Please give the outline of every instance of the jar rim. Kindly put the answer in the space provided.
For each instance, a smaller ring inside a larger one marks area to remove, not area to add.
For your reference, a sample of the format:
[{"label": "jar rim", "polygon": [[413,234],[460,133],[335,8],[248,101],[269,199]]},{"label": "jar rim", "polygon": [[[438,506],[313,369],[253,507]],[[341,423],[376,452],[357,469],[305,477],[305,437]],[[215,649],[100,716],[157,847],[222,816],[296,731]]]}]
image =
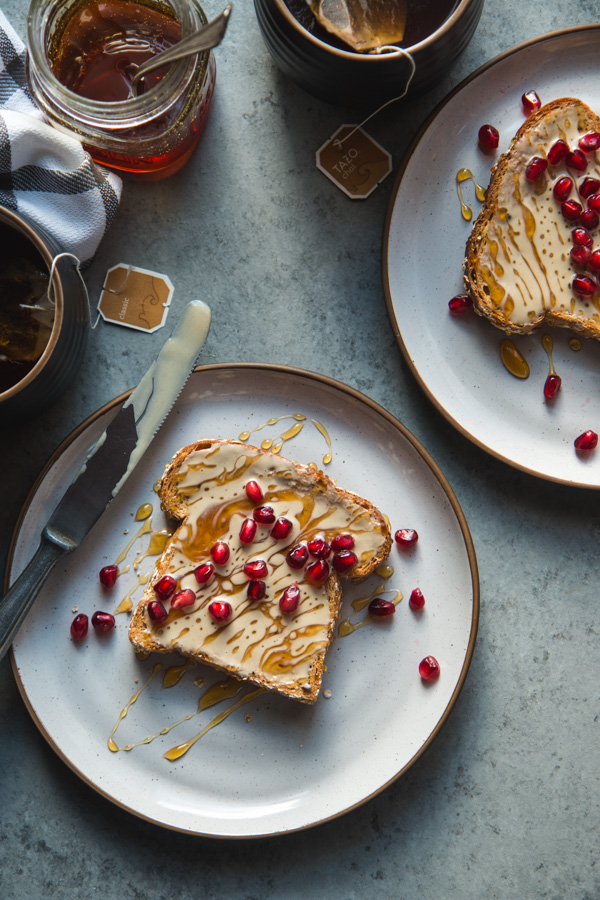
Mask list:
[{"label": "jar rim", "polygon": [[[99,119],[113,120],[134,118],[138,120],[146,115],[155,116],[157,107],[171,99],[174,91],[193,78],[197,63],[196,57],[192,56],[174,62],[167,73],[154,85],[152,91],[120,101],[98,101],[83,97],[66,87],[53,73],[46,54],[47,36],[53,20],[59,12],[78,4],[82,0],[73,0],[69,3],[64,0],[32,0],[27,17],[27,52],[34,65],[36,76],[50,86],[55,98],[60,98],[72,110],[95,121]],[[197,0],[160,0],[165,6],[170,6],[181,26],[182,39],[190,34],[201,24],[206,24],[208,20]],[[203,69],[207,66],[210,51],[205,51],[197,55]]]}]

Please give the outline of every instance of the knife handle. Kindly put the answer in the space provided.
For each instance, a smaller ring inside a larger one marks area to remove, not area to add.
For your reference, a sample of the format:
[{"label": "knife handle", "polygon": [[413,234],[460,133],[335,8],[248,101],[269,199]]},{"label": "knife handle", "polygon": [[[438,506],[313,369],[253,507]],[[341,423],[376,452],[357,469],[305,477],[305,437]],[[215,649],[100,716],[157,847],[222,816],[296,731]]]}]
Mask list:
[{"label": "knife handle", "polygon": [[37,595],[45,579],[60,557],[69,551],[69,547],[55,543],[44,535],[35,554],[24,570],[0,601],[0,660],[3,658]]}]

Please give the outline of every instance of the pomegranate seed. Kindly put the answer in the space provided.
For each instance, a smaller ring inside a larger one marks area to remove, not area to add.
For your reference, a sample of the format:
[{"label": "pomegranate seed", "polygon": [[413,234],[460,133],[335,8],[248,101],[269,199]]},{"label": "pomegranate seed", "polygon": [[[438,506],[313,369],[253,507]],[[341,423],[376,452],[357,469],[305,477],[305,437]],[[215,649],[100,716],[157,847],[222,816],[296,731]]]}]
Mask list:
[{"label": "pomegranate seed", "polygon": [[479,129],[478,138],[479,146],[484,150],[492,150],[497,148],[499,144],[499,132],[493,125],[485,124]]},{"label": "pomegranate seed", "polygon": [[426,681],[435,681],[440,675],[440,666],[437,660],[432,656],[426,656],[419,664],[419,673],[422,679]]},{"label": "pomegranate seed", "polygon": [[348,533],[342,533],[334,536],[331,542],[331,547],[334,552],[344,551],[353,549],[355,542],[354,537]]},{"label": "pomegranate seed", "polygon": [[101,633],[105,633],[113,629],[115,625],[115,618],[112,614],[100,611],[96,611],[92,616],[91,622],[95,630]]},{"label": "pomegranate seed", "polygon": [[534,156],[529,162],[525,170],[525,176],[528,181],[536,181],[546,170],[548,166],[548,161],[543,158]]},{"label": "pomegranate seed", "polygon": [[556,373],[552,373],[547,376],[544,386],[543,392],[546,399],[551,400],[555,398],[559,391],[561,386],[561,378]]},{"label": "pomegranate seed", "polygon": [[285,540],[290,534],[292,530],[292,522],[288,519],[284,517],[279,517],[274,524],[270,532],[271,537],[276,540]]},{"label": "pomegranate seed", "polygon": [[193,605],[196,601],[196,595],[194,591],[188,588],[178,592],[172,597],[170,602],[173,609],[182,609]]},{"label": "pomegranate seed", "polygon": [[568,153],[566,159],[566,163],[567,167],[578,172],[585,172],[587,168],[587,161],[585,155],[579,148]]},{"label": "pomegranate seed", "polygon": [[587,200],[588,204],[588,208],[597,212],[600,212],[600,193],[597,193],[590,196]]},{"label": "pomegranate seed", "polygon": [[239,534],[239,538],[242,544],[246,545],[252,543],[256,535],[257,527],[256,521],[252,518],[246,518],[242,524]]},{"label": "pomegranate seed", "polygon": [[600,222],[600,217],[597,211],[588,209],[582,211],[579,220],[582,226],[591,231],[595,229]]},{"label": "pomegranate seed", "polygon": [[550,165],[555,166],[565,159],[569,151],[569,145],[563,140],[559,138],[549,149],[547,155]]},{"label": "pomegranate seed", "polygon": [[587,452],[595,449],[598,443],[598,435],[594,431],[588,430],[576,438],[574,442],[574,445],[577,450]]},{"label": "pomegranate seed", "polygon": [[99,577],[101,584],[106,588],[113,588],[116,582],[118,574],[118,567],[115,565],[107,565],[100,570]]},{"label": "pomegranate seed", "polygon": [[213,565],[209,563],[205,563],[200,565],[194,570],[194,574],[198,583],[201,585],[206,585],[212,580],[215,570]]},{"label": "pomegranate seed", "polygon": [[208,612],[215,622],[220,623],[227,621],[231,617],[233,610],[231,604],[225,601],[213,601],[208,607]]},{"label": "pomegranate seed", "polygon": [[332,564],[335,571],[341,574],[345,574],[347,572],[357,564],[358,558],[354,552],[347,550],[342,550],[335,554],[333,558]]},{"label": "pomegranate seed", "polygon": [[158,600],[151,600],[147,606],[147,611],[150,619],[154,622],[161,623],[168,617],[168,613],[162,602]]},{"label": "pomegranate seed", "polygon": [[595,271],[600,271],[600,249],[598,249],[593,251],[589,264]]},{"label": "pomegranate seed", "polygon": [[417,587],[411,593],[409,600],[409,607],[414,611],[418,611],[422,610],[425,605],[425,598],[421,589]]},{"label": "pomegranate seed", "polygon": [[416,530],[408,528],[403,528],[396,531],[394,537],[397,544],[402,547],[412,547],[418,542],[418,534]]},{"label": "pomegranate seed", "polygon": [[306,579],[313,584],[318,585],[322,584],[329,575],[330,571],[329,564],[323,560],[317,560],[306,568]]},{"label": "pomegranate seed", "polygon": [[168,600],[175,590],[177,585],[176,579],[173,576],[165,575],[158,580],[154,586],[154,591],[160,600],[164,601]]},{"label": "pomegranate seed", "polygon": [[253,580],[249,582],[247,589],[247,597],[250,601],[255,602],[262,600],[266,594],[266,585],[264,581],[260,580]]},{"label": "pomegranate seed", "polygon": [[571,287],[574,292],[583,297],[591,297],[597,291],[597,285],[595,281],[587,275],[577,274],[573,279]]},{"label": "pomegranate seed", "polygon": [[468,312],[472,307],[472,300],[467,294],[455,295],[449,302],[448,306],[451,313],[458,316]]},{"label": "pomegranate seed", "polygon": [[586,199],[593,194],[597,193],[600,188],[600,180],[595,178],[586,176],[581,183],[579,187],[579,193],[582,198]]},{"label": "pomegranate seed", "polygon": [[80,641],[87,635],[88,629],[88,616],[80,613],[81,614],[76,615],[70,627],[71,638],[76,641]]},{"label": "pomegranate seed", "polygon": [[273,508],[269,506],[261,506],[254,509],[253,515],[254,520],[259,524],[272,524],[275,520],[275,514]]},{"label": "pomegranate seed", "polygon": [[289,551],[286,557],[286,561],[291,568],[297,570],[302,569],[308,559],[308,551],[306,546],[302,544],[298,544]]},{"label": "pomegranate seed", "polygon": [[316,559],[327,559],[331,553],[331,546],[325,539],[318,537],[308,541],[307,547],[311,556]]},{"label": "pomegranate seed", "polygon": [[600,133],[596,132],[588,132],[579,139],[578,144],[579,148],[584,152],[592,152],[596,150],[600,147]]},{"label": "pomegranate seed", "polygon": [[557,180],[553,187],[553,197],[559,202],[563,202],[567,200],[573,188],[574,184],[573,180],[567,176],[563,176]]},{"label": "pomegranate seed", "polygon": [[592,254],[588,246],[576,246],[571,249],[570,254],[571,261],[576,265],[584,267],[590,262]]},{"label": "pomegranate seed", "polygon": [[396,610],[394,603],[392,601],[379,597],[372,599],[369,604],[368,609],[369,614],[378,618],[385,618],[393,616]]},{"label": "pomegranate seed", "polygon": [[571,238],[574,245],[589,247],[591,247],[593,243],[593,238],[585,228],[580,227],[578,228],[574,228],[571,232]]},{"label": "pomegranate seed", "polygon": [[541,101],[538,94],[534,89],[526,92],[522,95],[521,100],[523,106],[528,115],[533,112],[537,111],[541,106]]},{"label": "pomegranate seed", "polygon": [[292,583],[283,592],[279,601],[279,607],[284,614],[289,614],[295,611],[298,607],[300,599],[300,590],[297,583]]},{"label": "pomegranate seed", "polygon": [[262,503],[264,499],[263,493],[258,483],[253,480],[249,480],[245,486],[245,491],[248,498],[251,502],[257,505]]},{"label": "pomegranate seed", "polygon": [[267,563],[263,560],[259,559],[246,562],[243,568],[244,574],[251,579],[260,579],[266,577],[268,573]]},{"label": "pomegranate seed", "polygon": [[217,541],[211,548],[210,553],[213,560],[217,565],[225,565],[228,561],[230,557],[230,549],[227,543],[223,541]]},{"label": "pomegranate seed", "polygon": [[580,203],[574,200],[567,200],[561,204],[561,211],[565,219],[573,222],[579,220],[581,214],[583,209]]}]

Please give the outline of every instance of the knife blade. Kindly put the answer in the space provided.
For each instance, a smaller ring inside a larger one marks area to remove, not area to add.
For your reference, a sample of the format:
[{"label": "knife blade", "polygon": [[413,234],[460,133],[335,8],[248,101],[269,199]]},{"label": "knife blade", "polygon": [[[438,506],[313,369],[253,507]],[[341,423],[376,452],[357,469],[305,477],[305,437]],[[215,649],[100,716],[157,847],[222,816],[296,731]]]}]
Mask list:
[{"label": "knife blade", "polygon": [[174,403],[188,378],[209,331],[211,316],[209,307],[200,301],[192,301],[186,308],[173,333],[135,389],[130,394],[92,447],[82,467],[58,503],[42,531],[38,549],[22,573],[0,601],[0,660],[6,652],[50,571],[62,556],[76,549],[119,491],[143,455]]}]

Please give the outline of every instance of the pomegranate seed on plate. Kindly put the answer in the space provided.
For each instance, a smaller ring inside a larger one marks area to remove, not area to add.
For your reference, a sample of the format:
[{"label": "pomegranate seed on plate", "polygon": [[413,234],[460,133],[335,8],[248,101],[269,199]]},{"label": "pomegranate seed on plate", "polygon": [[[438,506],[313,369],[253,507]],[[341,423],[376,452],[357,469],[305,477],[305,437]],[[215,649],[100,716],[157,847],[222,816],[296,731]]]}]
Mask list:
[{"label": "pomegranate seed on plate", "polygon": [[344,551],[353,549],[355,542],[354,537],[348,533],[342,533],[334,536],[331,542],[331,547],[334,552]]},{"label": "pomegranate seed on plate", "polygon": [[492,124],[483,124],[478,131],[478,142],[480,147],[484,150],[492,150],[497,148],[499,144],[499,132]]},{"label": "pomegranate seed on plate", "polygon": [[279,601],[279,606],[282,612],[286,614],[294,612],[298,607],[300,599],[300,590],[297,583],[291,583],[283,592]]},{"label": "pomegranate seed on plate", "polygon": [[600,133],[596,132],[589,132],[579,138],[578,145],[583,152],[592,152],[600,148]]},{"label": "pomegranate seed on plate", "polygon": [[93,613],[91,621],[95,630],[101,633],[105,633],[113,629],[115,625],[115,618],[112,614],[99,611]]},{"label": "pomegranate seed on plate", "polygon": [[593,251],[589,264],[595,271],[600,271],[600,249],[598,249]]},{"label": "pomegranate seed on plate", "polygon": [[588,246],[574,246],[570,252],[570,257],[573,263],[578,266],[585,267],[590,262],[592,254]]},{"label": "pomegranate seed on plate", "polygon": [[583,297],[591,297],[596,292],[598,285],[593,279],[586,275],[581,274],[577,274],[573,279],[571,287],[575,293]]},{"label": "pomegranate seed on plate", "polygon": [[600,188],[600,180],[592,177],[586,176],[581,183],[579,187],[579,193],[582,198],[586,199],[593,194],[597,193]]},{"label": "pomegranate seed on plate", "polygon": [[580,215],[579,220],[582,226],[591,231],[595,229],[600,222],[600,217],[597,211],[590,209],[585,209]]},{"label": "pomegranate seed on plate", "polygon": [[330,573],[329,564],[323,560],[317,560],[306,568],[306,579],[313,584],[318,585],[324,582]]},{"label": "pomegranate seed on plate", "polygon": [[596,212],[600,212],[600,192],[592,195],[587,198],[588,208]]},{"label": "pomegranate seed on plate", "polygon": [[435,681],[440,675],[440,666],[437,660],[432,656],[426,656],[419,664],[419,673],[422,679],[426,681]]},{"label": "pomegranate seed on plate", "polygon": [[306,546],[302,544],[298,544],[289,551],[286,557],[286,561],[291,568],[297,570],[301,569],[306,563],[308,559],[308,551]]},{"label": "pomegranate seed on plate", "polygon": [[555,166],[565,159],[569,151],[569,145],[563,140],[559,138],[549,149],[547,155],[550,165]]},{"label": "pomegranate seed on plate", "polygon": [[215,622],[220,623],[227,621],[231,617],[233,610],[231,604],[225,601],[213,601],[208,607],[208,612]]},{"label": "pomegranate seed on plate", "polygon": [[261,506],[254,509],[253,515],[254,520],[259,524],[272,524],[275,520],[275,514],[273,508],[270,506]]},{"label": "pomegranate seed on plate", "polygon": [[397,530],[395,533],[394,538],[399,547],[412,547],[418,542],[418,534],[416,530],[409,528],[403,528]]},{"label": "pomegranate seed on plate", "polygon": [[580,203],[574,200],[567,200],[561,204],[561,212],[566,220],[574,222],[579,220],[583,209]]},{"label": "pomegranate seed on plate", "polygon": [[116,582],[118,574],[118,567],[115,565],[107,565],[100,570],[99,577],[101,584],[106,588],[113,588]]},{"label": "pomegranate seed on plate", "polygon": [[154,622],[161,623],[168,617],[168,613],[162,602],[158,600],[151,600],[147,606],[148,617]]},{"label": "pomegranate seed on plate", "polygon": [[195,578],[200,585],[206,585],[212,580],[215,570],[213,565],[209,563],[205,563],[199,565],[194,571]]},{"label": "pomegranate seed on plate", "polygon": [[316,559],[327,559],[331,553],[331,546],[325,539],[318,537],[308,541],[307,547],[310,555]]},{"label": "pomegranate seed on plate", "polygon": [[228,545],[225,541],[217,541],[211,548],[210,553],[213,560],[217,565],[225,565],[228,561],[230,557],[230,549]]},{"label": "pomegranate seed on plate", "polygon": [[528,115],[533,112],[537,111],[541,106],[541,101],[539,96],[535,90],[529,90],[522,95],[521,100],[523,106]]},{"label": "pomegranate seed on plate", "polygon": [[571,237],[573,244],[580,246],[591,247],[593,244],[593,238],[585,228],[578,227],[571,230]]},{"label": "pomegranate seed on plate", "polygon": [[377,618],[387,618],[393,616],[396,610],[395,604],[391,601],[380,597],[376,597],[369,603],[368,610],[369,614]]},{"label": "pomegranate seed on plate", "polygon": [[454,315],[461,315],[472,309],[472,300],[467,294],[455,295],[449,302],[448,305],[450,312]]},{"label": "pomegranate seed on plate", "polygon": [[255,602],[262,600],[266,594],[266,583],[262,580],[253,580],[248,583],[247,592],[247,597],[250,601]]},{"label": "pomegranate seed on plate", "polygon": [[251,579],[261,579],[267,576],[268,572],[267,563],[261,559],[253,560],[246,562],[243,568],[244,574]]},{"label": "pomegranate seed on plate", "polygon": [[577,437],[574,442],[575,448],[579,451],[588,452],[595,449],[598,443],[598,434],[591,430],[588,430]]},{"label": "pomegranate seed on plate", "polygon": [[536,181],[546,170],[548,166],[548,161],[541,157],[533,156],[527,165],[525,171],[525,176],[528,181]]},{"label": "pomegranate seed on plate", "polygon": [[239,538],[242,543],[247,545],[253,542],[257,531],[257,522],[252,518],[246,518],[242,524],[239,534]]},{"label": "pomegranate seed on plate", "polygon": [[579,172],[584,172],[587,168],[587,160],[583,152],[579,148],[567,153],[566,162],[567,167]]},{"label": "pomegranate seed on plate", "polygon": [[264,499],[263,493],[258,483],[254,480],[249,480],[245,486],[245,491],[247,496],[250,501],[257,505],[262,503]]},{"label": "pomegranate seed on plate", "polygon": [[176,589],[177,583],[174,577],[169,575],[165,575],[158,580],[154,586],[154,591],[160,600],[164,601],[169,599]]},{"label": "pomegranate seed on plate", "polygon": [[173,595],[170,602],[173,609],[182,609],[193,605],[196,601],[196,595],[194,591],[188,588],[180,591]]},{"label": "pomegranate seed on plate", "polygon": [[560,376],[555,373],[549,373],[545,382],[543,392],[546,399],[550,400],[556,397],[562,384]]},{"label": "pomegranate seed on plate", "polygon": [[76,641],[80,641],[87,635],[88,629],[88,616],[81,613],[76,615],[70,627],[71,638]]},{"label": "pomegranate seed on plate", "polygon": [[553,197],[559,202],[563,202],[568,199],[573,188],[574,184],[573,180],[568,176],[561,176],[555,183],[553,187]]},{"label": "pomegranate seed on plate", "polygon": [[332,563],[333,567],[338,574],[343,574],[349,571],[357,564],[358,558],[354,552],[347,550],[342,550],[335,554],[334,555]]},{"label": "pomegranate seed on plate", "polygon": [[290,534],[292,530],[292,522],[288,519],[284,517],[279,517],[274,524],[270,532],[271,537],[276,540],[285,540]]},{"label": "pomegranate seed on plate", "polygon": [[409,607],[414,611],[418,611],[422,610],[425,605],[425,598],[421,589],[417,587],[411,593],[409,600]]}]

